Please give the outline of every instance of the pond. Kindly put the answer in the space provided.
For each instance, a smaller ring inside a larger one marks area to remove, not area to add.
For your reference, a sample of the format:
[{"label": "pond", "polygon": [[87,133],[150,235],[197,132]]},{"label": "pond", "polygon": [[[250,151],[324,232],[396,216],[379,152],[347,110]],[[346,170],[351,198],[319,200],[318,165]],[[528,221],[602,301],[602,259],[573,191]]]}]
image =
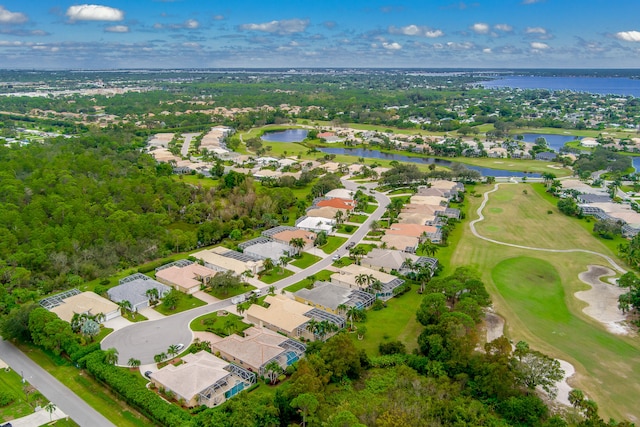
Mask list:
[{"label": "pond", "polygon": [[279,142],[300,142],[304,140],[307,136],[309,130],[299,129],[289,129],[284,131],[268,132],[264,133],[261,137],[262,141]]},{"label": "pond", "polygon": [[573,136],[569,135],[545,134],[523,133],[525,134],[519,134],[523,136],[523,141],[531,143],[535,142],[536,138],[545,138],[549,147],[553,150],[557,152],[564,146],[566,142],[575,141],[580,139],[580,137]]},{"label": "pond", "polygon": [[[452,167],[456,162],[428,157],[416,157],[392,153],[387,153],[374,150],[359,148],[319,148],[320,151],[329,154],[337,154],[348,155],[366,158],[380,159],[423,164],[434,164],[445,167]],[[540,177],[540,173],[527,173],[475,166],[462,164],[469,169],[479,171],[483,176],[504,177]]]}]

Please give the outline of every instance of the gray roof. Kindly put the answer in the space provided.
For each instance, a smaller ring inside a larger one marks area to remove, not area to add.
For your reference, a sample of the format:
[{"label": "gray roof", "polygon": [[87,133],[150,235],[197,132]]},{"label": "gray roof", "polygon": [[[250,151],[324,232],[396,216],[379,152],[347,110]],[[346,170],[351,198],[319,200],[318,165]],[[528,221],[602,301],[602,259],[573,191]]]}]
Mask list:
[{"label": "gray roof", "polygon": [[267,241],[269,242],[260,243],[244,248],[244,254],[257,257],[261,259],[271,258],[273,260],[278,260],[282,256],[286,256],[286,253],[290,253],[293,249],[288,245],[277,242],[271,241]]},{"label": "gray roof", "polygon": [[577,196],[578,201],[581,203],[596,203],[611,202],[612,200],[608,195],[590,194],[582,194]]},{"label": "gray roof", "polygon": [[303,288],[293,294],[316,304],[335,310],[342,304],[350,307],[354,306],[360,308],[364,308],[370,306],[375,298],[370,294],[359,290],[346,288],[332,284],[328,282],[321,282],[319,281],[314,283],[314,287],[310,289]]},{"label": "gray roof", "polygon": [[264,236],[270,238],[279,233],[285,231],[293,231],[300,230],[296,227],[288,226],[277,226],[270,229],[266,230],[261,233],[263,237]]},{"label": "gray roof", "polygon": [[555,152],[539,152],[535,157],[536,160],[552,160],[556,159],[557,155]]},{"label": "gray roof", "polygon": [[145,302],[149,299],[146,293],[148,289],[156,288],[160,297],[172,290],[169,287],[149,277],[139,273],[120,279],[121,284],[108,290],[107,293],[110,299],[115,302],[129,301],[133,307]]}]

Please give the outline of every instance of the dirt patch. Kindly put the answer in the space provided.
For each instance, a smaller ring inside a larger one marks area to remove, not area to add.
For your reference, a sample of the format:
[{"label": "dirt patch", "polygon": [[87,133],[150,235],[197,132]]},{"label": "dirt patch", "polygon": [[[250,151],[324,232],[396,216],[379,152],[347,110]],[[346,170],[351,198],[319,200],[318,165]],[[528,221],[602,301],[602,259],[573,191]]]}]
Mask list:
[{"label": "dirt patch", "polygon": [[504,327],[505,323],[504,319],[500,316],[492,312],[487,312],[485,316],[486,342],[490,342],[502,336],[504,332]]},{"label": "dirt patch", "polygon": [[630,331],[625,324],[625,315],[618,308],[618,297],[625,292],[622,288],[603,282],[601,278],[615,275],[614,271],[606,267],[597,265],[589,265],[587,271],[579,274],[578,278],[592,288],[586,291],[580,291],[575,293],[576,298],[589,304],[582,311],[586,314],[604,325],[612,333],[619,335],[629,335]]}]

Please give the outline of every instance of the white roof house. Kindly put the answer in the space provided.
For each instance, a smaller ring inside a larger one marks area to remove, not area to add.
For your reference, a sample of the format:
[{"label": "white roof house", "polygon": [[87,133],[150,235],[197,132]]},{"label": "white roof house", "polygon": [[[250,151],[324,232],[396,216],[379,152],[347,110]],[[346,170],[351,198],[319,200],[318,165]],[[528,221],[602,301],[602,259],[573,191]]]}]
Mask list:
[{"label": "white roof house", "polygon": [[353,197],[354,191],[345,189],[335,189],[326,193],[324,197],[331,198],[353,199]]},{"label": "white roof house", "polygon": [[304,217],[296,223],[296,227],[304,230],[311,231],[318,233],[322,231],[328,233],[332,232],[335,225],[335,220],[321,217]]}]

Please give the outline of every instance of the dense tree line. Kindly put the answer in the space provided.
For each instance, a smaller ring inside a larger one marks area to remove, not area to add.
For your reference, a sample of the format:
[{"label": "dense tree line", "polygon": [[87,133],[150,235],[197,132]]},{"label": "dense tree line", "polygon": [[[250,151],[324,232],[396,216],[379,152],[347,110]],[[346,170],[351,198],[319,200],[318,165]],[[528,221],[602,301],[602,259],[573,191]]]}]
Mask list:
[{"label": "dense tree line", "polygon": [[105,131],[98,134],[89,134],[79,138],[54,140],[44,143],[25,146],[0,146],[0,306],[3,313],[19,303],[37,297],[29,291],[36,289],[43,293],[78,285],[82,281],[111,274],[117,269],[139,264],[169,254],[219,242],[230,235],[278,224],[282,217],[298,201],[289,188],[263,188],[258,191],[252,179],[244,175],[235,173],[224,176],[220,186],[207,189],[178,182],[172,177],[171,166],[157,163],[140,149],[144,141],[134,133]]}]

